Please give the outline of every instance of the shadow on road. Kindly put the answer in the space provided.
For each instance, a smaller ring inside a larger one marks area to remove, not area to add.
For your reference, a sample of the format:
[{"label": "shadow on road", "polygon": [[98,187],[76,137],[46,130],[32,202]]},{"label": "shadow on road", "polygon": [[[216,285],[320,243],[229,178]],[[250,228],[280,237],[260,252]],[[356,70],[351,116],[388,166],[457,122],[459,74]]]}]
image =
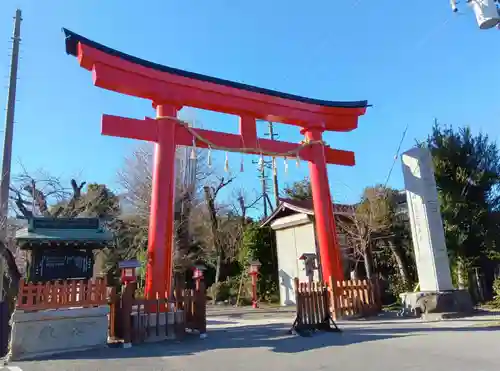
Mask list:
[{"label": "shadow on road", "polygon": [[318,333],[306,338],[288,334],[289,327],[282,324],[245,326],[222,329],[214,329],[208,332],[208,339],[202,340],[192,335],[186,337],[183,341],[175,342],[170,341],[137,345],[129,349],[116,349],[108,348],[91,351],[71,353],[40,359],[65,360],[133,358],[179,356],[191,355],[207,351],[218,349],[267,348],[273,352],[288,354],[293,354],[310,350],[336,346],[344,346],[359,343],[406,337],[417,335],[424,335],[437,332],[465,332],[498,331],[500,327],[464,327],[460,328],[448,327],[382,327],[378,328],[374,327],[367,328],[359,327],[346,328],[342,333]]},{"label": "shadow on road", "polygon": [[207,319],[207,324],[208,326],[213,325],[227,325],[234,324],[234,322],[227,321],[216,319]]}]

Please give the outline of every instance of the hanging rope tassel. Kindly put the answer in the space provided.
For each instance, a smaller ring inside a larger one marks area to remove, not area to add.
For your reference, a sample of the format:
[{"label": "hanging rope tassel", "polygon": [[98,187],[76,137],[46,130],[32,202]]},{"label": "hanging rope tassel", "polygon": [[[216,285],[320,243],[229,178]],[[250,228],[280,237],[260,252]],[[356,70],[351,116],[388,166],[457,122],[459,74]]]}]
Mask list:
[{"label": "hanging rope tassel", "polygon": [[244,159],[242,155],[240,165],[240,172],[244,172]]},{"label": "hanging rope tassel", "polygon": [[225,172],[229,172],[229,163],[228,154],[226,153],[225,161],[224,170]]},{"label": "hanging rope tassel", "polygon": [[210,146],[209,148],[208,146],[207,162],[208,167],[211,168],[212,166],[211,150]]},{"label": "hanging rope tassel", "polygon": [[193,138],[193,143],[191,151],[190,158],[191,160],[195,160],[197,159],[196,148],[196,141],[194,137]]},{"label": "hanging rope tassel", "polygon": [[284,157],[284,173],[287,174],[288,172],[288,166],[287,157]]}]

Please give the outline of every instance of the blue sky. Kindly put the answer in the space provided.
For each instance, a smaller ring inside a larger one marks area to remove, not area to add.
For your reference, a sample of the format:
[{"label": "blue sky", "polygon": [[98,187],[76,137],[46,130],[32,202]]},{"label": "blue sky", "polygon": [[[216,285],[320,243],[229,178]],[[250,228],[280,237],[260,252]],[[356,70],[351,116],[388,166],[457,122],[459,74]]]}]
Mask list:
[{"label": "blue sky", "polygon": [[[104,113],[141,118],[154,113],[149,102],[98,89],[92,86],[91,74],[79,67],[75,59],[65,54],[62,26],[89,38],[130,54],[174,67],[310,97],[334,100],[368,100],[374,106],[361,118],[359,129],[350,133],[327,133],[325,139],[333,147],[356,151],[357,165],[352,168],[330,166],[329,171],[332,193],[337,202],[354,202],[365,186],[384,182],[405,126],[410,125],[402,149],[407,149],[429,132],[434,118],[453,125],[470,125],[474,131],[484,130],[496,141],[499,134],[500,105],[496,104],[500,79],[494,69],[500,63],[499,30],[480,31],[470,10],[464,7],[462,16],[451,13],[448,0],[421,0],[417,2],[382,0],[291,1],[279,0],[230,1],[226,0],[197,1],[33,0],[5,0],[0,2],[0,76],[7,76],[12,19],[17,6],[23,10],[22,43],[14,144],[14,172],[19,172],[21,162],[30,172],[42,168],[55,175],[116,185],[116,173],[139,142],[100,136],[100,117]],[[237,117],[189,110],[182,114],[206,128],[233,133],[237,131]],[[239,176],[233,187],[243,187],[249,192],[260,187],[250,156],[245,159],[245,173],[239,173],[240,155],[230,155],[230,164]],[[303,178],[308,172],[306,162],[298,170],[291,162],[288,175],[279,177],[282,184]],[[281,140],[298,142],[301,138],[297,128],[277,125]],[[391,186],[403,187],[399,160],[390,179]],[[0,102],[6,102],[6,77],[0,87]],[[224,153],[216,161],[222,174]],[[278,161],[279,171],[283,173],[282,161]]]}]

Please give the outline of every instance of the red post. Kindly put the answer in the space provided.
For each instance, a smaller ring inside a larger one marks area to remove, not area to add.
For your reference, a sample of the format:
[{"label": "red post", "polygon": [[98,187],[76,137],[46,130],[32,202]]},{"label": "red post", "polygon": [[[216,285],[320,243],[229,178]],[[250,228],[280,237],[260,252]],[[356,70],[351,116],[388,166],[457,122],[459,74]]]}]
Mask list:
[{"label": "red post", "polygon": [[122,310],[121,317],[122,322],[121,325],[124,344],[124,347],[129,347],[133,339],[131,320],[132,313],[134,301],[134,295],[137,285],[134,281],[125,285],[124,290],[121,297],[122,302],[121,305]]},{"label": "red post", "polygon": [[206,331],[207,333],[206,306],[206,302],[205,283],[202,277],[196,281],[195,299],[195,313],[196,327],[200,334],[200,338],[204,339],[207,336]]},{"label": "red post", "polygon": [[254,308],[258,308],[257,289],[257,280],[259,273],[259,269],[261,265],[260,261],[256,260],[254,260],[250,262],[249,273],[251,275],[252,281],[252,307]]},{"label": "red post", "polygon": [[[176,148],[174,123],[166,121],[157,123],[158,133],[158,140],[155,144],[150,215],[148,243],[148,258],[145,293],[148,299],[154,299],[158,293],[160,298],[171,296],[172,262],[174,219],[175,173],[175,154]],[[178,108],[168,105],[157,105],[157,117],[176,117]]]},{"label": "red post", "polygon": [[[309,162],[310,176],[313,199],[316,233],[318,240],[320,251],[320,258],[323,280],[328,281],[329,277],[333,277],[335,281],[343,279],[343,271],[341,258],[337,240],[336,228],[329,186],[327,169],[324,148],[324,144],[314,144],[311,148],[311,153],[312,161]],[[302,129],[302,132],[309,141],[318,141],[322,140],[323,126],[319,126]]]},{"label": "red post", "polygon": [[251,274],[252,282],[252,307],[254,308],[258,308],[257,295],[257,272]]}]

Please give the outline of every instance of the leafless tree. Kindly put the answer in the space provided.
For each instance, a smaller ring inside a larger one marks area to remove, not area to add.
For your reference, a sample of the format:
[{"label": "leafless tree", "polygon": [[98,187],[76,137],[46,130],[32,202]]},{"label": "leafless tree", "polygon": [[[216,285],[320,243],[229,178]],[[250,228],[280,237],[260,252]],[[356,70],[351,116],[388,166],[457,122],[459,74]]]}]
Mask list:
[{"label": "leafless tree", "polygon": [[240,189],[234,190],[231,198],[237,202],[231,204],[233,213],[241,218],[243,224],[246,224],[247,220],[247,215],[248,211],[255,208],[258,202],[262,199],[263,195],[259,195],[252,197],[250,197],[245,189],[241,188]]},{"label": "leafless tree", "polygon": [[17,217],[30,218],[34,216],[55,217],[75,217],[87,209],[89,201],[96,202],[101,201],[87,199],[82,203],[82,191],[87,182],[78,182],[74,179],[69,180],[70,186],[66,188],[59,177],[55,177],[42,170],[30,173],[23,167],[23,171],[19,174],[13,177],[13,181],[10,189],[10,198],[15,206],[13,209]]},{"label": "leafless tree", "polygon": [[219,283],[221,265],[224,254],[224,246],[228,245],[222,241],[224,235],[220,228],[223,223],[219,214],[220,206],[215,202],[220,191],[233,182],[235,178],[231,177],[227,179],[220,177],[217,185],[213,186],[204,185],[204,192],[205,200],[208,211],[210,229],[211,233],[213,250],[216,256],[216,262],[215,267],[216,271],[215,276],[215,284]]},{"label": "leafless tree", "polygon": [[366,276],[370,279],[373,275],[373,250],[376,245],[378,240],[388,237],[386,232],[390,229],[391,220],[389,216],[390,212],[388,203],[384,195],[381,195],[377,187],[370,188],[365,189],[362,199],[357,205],[353,205],[350,212],[337,219],[337,224],[340,232],[345,234],[352,260],[356,261],[363,260],[365,268]]},{"label": "leafless tree", "polygon": [[371,251],[372,239],[372,233],[370,225],[366,223],[365,219],[357,213],[356,206],[353,206],[351,214],[337,218],[337,225],[339,232],[344,234],[346,238],[348,255],[351,261],[355,263],[356,267],[360,260],[364,262],[367,277],[371,277],[373,273],[373,268]]},{"label": "leafless tree", "polygon": [[394,190],[379,186],[366,188],[360,203],[352,207],[352,212],[350,216],[338,218],[337,224],[340,231],[346,235],[352,259],[355,261],[363,260],[367,276],[371,277],[373,273],[373,252],[377,247],[388,246],[396,262],[400,276],[405,283],[409,283],[409,272],[401,248],[397,246],[394,241],[395,233],[395,227],[397,223],[395,209]]},{"label": "leafless tree", "polygon": [[146,224],[149,217],[150,204],[152,189],[152,178],[153,156],[152,147],[149,145],[140,147],[129,157],[125,159],[124,168],[118,172],[118,179],[124,191],[123,196],[124,200],[132,213],[139,217],[144,219]]}]

